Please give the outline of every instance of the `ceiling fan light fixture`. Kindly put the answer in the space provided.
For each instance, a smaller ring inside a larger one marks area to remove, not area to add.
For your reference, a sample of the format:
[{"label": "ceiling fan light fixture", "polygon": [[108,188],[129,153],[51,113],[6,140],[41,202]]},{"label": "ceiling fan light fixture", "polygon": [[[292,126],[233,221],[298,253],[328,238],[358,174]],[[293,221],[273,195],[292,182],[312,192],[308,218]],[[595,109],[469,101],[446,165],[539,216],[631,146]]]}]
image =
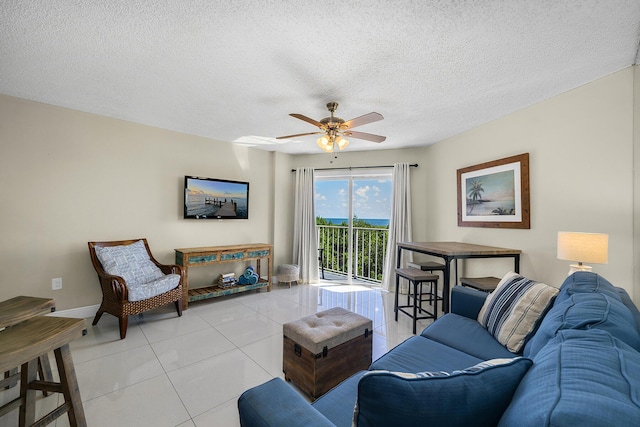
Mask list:
[{"label": "ceiling fan light fixture", "polygon": [[340,136],[338,137],[337,137],[335,142],[340,150],[344,150],[349,144],[349,141]]},{"label": "ceiling fan light fixture", "polygon": [[328,136],[323,136],[317,139],[317,145],[325,152],[329,153],[333,152],[333,143]]},{"label": "ceiling fan light fixture", "polygon": [[325,134],[316,140],[318,147],[325,152],[330,153],[334,152],[337,146],[339,150],[343,150],[349,145],[349,141],[342,136],[353,138],[366,140],[379,143],[384,141],[387,137],[361,132],[351,131],[352,128],[377,121],[382,120],[383,116],[379,113],[373,112],[364,115],[347,121],[334,115],[339,104],[330,101],[326,106],[330,113],[330,117],[324,118],[318,121],[297,113],[291,113],[290,116],[306,122],[318,127],[320,131],[289,135],[277,137],[276,139],[284,139],[317,134]]}]

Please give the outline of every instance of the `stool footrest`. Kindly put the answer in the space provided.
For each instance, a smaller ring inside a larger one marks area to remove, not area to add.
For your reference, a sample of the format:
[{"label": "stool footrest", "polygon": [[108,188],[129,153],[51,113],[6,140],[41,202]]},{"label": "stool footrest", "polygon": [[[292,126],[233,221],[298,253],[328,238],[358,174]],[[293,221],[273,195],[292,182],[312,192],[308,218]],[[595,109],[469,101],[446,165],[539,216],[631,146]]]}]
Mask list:
[{"label": "stool footrest", "polygon": [[10,374],[5,378],[1,380],[0,381],[0,389],[9,388],[13,387],[18,383],[20,375],[19,372],[15,372],[17,373]]},{"label": "stool footrest", "polygon": [[61,405],[30,426],[31,427],[43,427],[49,424],[53,421],[69,411],[72,407],[66,402]]},{"label": "stool footrest", "polygon": [[17,398],[11,401],[0,407],[0,417],[1,417],[15,409],[19,408],[20,407],[22,403],[22,399],[21,397],[17,397]]},{"label": "stool footrest", "polygon": [[47,381],[41,381],[38,380],[31,382],[28,386],[29,389],[59,393],[63,393],[63,389],[60,383],[56,383]]},{"label": "stool footrest", "polygon": [[[418,312],[427,313],[423,316],[416,316],[414,320],[432,319],[436,316],[432,313],[424,309],[418,309]],[[405,305],[403,306],[397,306],[398,310],[407,315],[413,319],[413,313],[409,311],[405,310],[406,309],[413,309],[413,305]]]}]

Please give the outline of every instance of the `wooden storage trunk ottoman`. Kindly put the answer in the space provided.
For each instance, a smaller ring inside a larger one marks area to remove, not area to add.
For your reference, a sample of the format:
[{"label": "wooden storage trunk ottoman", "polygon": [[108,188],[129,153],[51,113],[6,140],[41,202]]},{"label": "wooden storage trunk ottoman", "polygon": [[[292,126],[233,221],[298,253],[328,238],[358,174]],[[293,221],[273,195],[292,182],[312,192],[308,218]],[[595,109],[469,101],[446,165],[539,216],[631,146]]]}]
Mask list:
[{"label": "wooden storage trunk ottoman", "polygon": [[372,320],[342,308],[336,307],[283,325],[283,370],[286,381],[292,381],[314,400],[351,375],[359,371],[368,369],[372,361]]}]

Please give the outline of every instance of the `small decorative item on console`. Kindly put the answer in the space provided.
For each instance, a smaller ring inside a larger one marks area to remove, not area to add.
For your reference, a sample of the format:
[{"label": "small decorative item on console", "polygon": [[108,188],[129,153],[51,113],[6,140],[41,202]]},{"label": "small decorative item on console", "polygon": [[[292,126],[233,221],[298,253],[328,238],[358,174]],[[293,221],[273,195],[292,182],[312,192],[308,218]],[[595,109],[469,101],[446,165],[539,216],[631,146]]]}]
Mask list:
[{"label": "small decorative item on console", "polygon": [[254,271],[254,267],[252,266],[248,266],[238,280],[239,284],[243,285],[247,285],[251,284],[252,285],[258,283],[259,279],[259,278],[258,274]]},{"label": "small decorative item on console", "polygon": [[227,273],[221,274],[219,279],[218,280],[218,285],[223,288],[231,287],[236,285],[237,283],[235,273],[231,272],[233,273]]}]

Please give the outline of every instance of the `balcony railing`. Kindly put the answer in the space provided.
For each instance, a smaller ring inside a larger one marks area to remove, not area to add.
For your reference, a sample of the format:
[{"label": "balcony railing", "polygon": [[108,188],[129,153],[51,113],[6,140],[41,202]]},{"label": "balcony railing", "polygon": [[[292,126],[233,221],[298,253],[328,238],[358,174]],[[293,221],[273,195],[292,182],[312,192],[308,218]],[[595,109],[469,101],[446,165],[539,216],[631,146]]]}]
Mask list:
[{"label": "balcony railing", "polygon": [[[353,227],[353,270],[352,268],[353,278],[378,283],[382,282],[382,273],[387,246],[388,236],[388,229],[376,228]],[[344,275],[348,274],[348,226],[336,226],[318,225],[317,228],[319,248],[324,250],[323,262],[325,271]]]}]

